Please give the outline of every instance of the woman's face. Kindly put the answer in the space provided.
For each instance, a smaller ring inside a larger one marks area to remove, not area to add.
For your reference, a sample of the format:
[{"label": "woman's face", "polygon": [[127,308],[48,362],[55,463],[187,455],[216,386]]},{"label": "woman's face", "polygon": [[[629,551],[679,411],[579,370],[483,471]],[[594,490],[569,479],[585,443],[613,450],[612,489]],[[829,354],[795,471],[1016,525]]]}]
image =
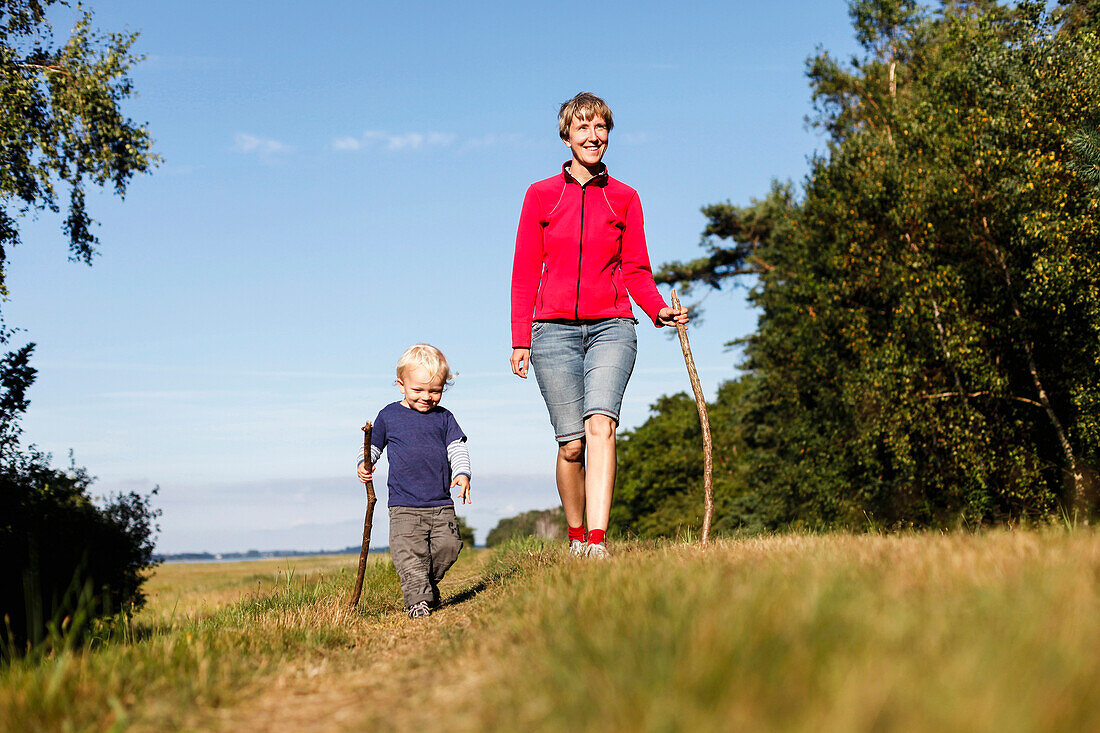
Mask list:
[{"label": "woman's face", "polygon": [[571,149],[574,160],[591,169],[600,163],[608,145],[608,131],[606,123],[602,116],[597,115],[584,121],[575,115],[569,127],[569,134],[566,144]]}]

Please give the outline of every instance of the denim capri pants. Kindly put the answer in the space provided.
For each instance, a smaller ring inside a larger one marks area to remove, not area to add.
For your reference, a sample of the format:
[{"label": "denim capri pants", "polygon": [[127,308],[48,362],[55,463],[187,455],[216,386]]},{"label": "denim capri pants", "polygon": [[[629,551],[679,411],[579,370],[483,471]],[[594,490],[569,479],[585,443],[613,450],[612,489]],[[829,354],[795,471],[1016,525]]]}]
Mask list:
[{"label": "denim capri pants", "polygon": [[584,420],[592,414],[606,415],[618,423],[622,399],[636,359],[637,343],[634,318],[609,318],[596,320],[542,320],[533,322],[530,362],[546,404],[557,441],[563,443],[585,437]]}]

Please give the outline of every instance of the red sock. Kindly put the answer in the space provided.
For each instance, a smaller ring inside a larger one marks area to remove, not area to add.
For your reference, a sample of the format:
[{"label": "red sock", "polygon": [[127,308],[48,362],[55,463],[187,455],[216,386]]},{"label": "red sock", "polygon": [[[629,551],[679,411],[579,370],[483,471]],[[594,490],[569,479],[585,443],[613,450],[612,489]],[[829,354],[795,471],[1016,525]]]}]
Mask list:
[{"label": "red sock", "polygon": [[568,527],[568,537],[570,541],[577,540],[583,542],[585,539],[585,530],[583,526],[577,527]]},{"label": "red sock", "polygon": [[605,537],[605,530],[594,529],[589,531],[589,544],[599,544],[604,543]]}]

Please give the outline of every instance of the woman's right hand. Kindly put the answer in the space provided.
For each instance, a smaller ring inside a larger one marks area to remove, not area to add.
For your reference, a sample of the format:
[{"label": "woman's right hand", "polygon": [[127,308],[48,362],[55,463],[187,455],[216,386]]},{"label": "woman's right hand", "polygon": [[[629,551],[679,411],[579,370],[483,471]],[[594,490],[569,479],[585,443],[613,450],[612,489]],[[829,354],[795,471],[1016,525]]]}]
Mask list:
[{"label": "woman's right hand", "polygon": [[360,481],[366,483],[373,480],[372,472],[366,465],[365,463],[360,462],[357,466],[357,474]]},{"label": "woman's right hand", "polygon": [[510,361],[512,370],[514,374],[526,380],[528,371],[530,352],[530,348],[514,348]]}]

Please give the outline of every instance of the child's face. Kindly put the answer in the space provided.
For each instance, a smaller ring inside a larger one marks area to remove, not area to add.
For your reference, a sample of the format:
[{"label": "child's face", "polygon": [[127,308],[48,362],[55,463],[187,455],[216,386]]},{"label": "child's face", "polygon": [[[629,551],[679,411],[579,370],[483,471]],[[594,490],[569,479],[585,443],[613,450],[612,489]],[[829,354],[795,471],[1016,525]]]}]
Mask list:
[{"label": "child's face", "polygon": [[425,367],[417,366],[405,369],[402,377],[396,380],[398,386],[404,397],[401,404],[421,412],[427,412],[434,408],[441,400],[444,386],[444,376],[440,376],[433,378]]}]

